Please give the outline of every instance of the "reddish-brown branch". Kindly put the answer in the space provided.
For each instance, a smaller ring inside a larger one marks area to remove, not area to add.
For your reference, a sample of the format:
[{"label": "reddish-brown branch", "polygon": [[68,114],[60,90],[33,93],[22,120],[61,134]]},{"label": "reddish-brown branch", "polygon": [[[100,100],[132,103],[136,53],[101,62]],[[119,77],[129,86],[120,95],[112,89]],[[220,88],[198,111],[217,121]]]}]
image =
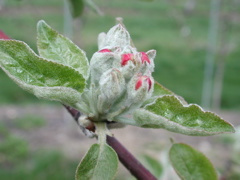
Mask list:
[{"label": "reddish-brown branch", "polygon": [[131,172],[131,174],[139,180],[157,180],[139,161],[120,143],[117,139],[113,137],[107,136],[107,143],[115,150],[118,155],[119,159],[124,166]]},{"label": "reddish-brown branch", "polygon": [[[157,180],[139,161],[120,143],[117,139],[113,137],[107,136],[107,142],[116,152],[121,162],[131,173],[131,174],[139,180]],[[75,109],[68,106],[64,105],[65,107],[68,111],[73,117],[78,124],[78,118],[80,117],[81,113]]]}]

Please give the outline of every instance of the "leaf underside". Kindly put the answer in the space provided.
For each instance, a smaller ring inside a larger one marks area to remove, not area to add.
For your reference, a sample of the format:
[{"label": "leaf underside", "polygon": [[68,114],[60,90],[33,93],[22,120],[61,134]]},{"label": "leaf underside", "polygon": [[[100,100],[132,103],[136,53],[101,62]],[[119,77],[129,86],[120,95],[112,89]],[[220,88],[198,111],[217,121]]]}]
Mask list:
[{"label": "leaf underside", "polygon": [[226,132],[233,132],[235,131],[231,124],[225,121],[218,116],[213,113],[203,111],[199,106],[194,104],[189,105],[185,105],[175,96],[168,95],[157,98],[154,103],[148,105],[144,108],[140,108],[134,112],[134,119],[137,125],[142,127],[149,128],[161,128],[166,129],[173,132],[180,133],[188,135],[195,135],[199,136],[210,135],[218,134]]},{"label": "leaf underside", "polygon": [[180,143],[176,143],[178,144],[173,144],[169,152],[169,156],[171,163],[179,177],[184,180],[207,180],[205,179],[217,180],[217,175],[215,170],[212,164],[205,155],[188,145]]}]

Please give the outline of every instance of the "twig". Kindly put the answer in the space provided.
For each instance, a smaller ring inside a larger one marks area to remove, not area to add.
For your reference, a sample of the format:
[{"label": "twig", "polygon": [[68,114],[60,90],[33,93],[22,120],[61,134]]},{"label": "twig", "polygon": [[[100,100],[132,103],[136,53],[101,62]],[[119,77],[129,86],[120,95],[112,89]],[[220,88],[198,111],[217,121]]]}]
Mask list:
[{"label": "twig", "polygon": [[[114,137],[107,136],[107,143],[114,149],[118,156],[121,162],[131,173],[131,174],[139,180],[157,180],[140,162]],[[65,105],[64,106],[73,117],[78,124],[78,118],[80,117],[81,113],[75,109]]]},{"label": "twig", "polygon": [[131,172],[131,174],[139,180],[157,180],[139,161],[119,142],[116,138],[109,136],[107,136],[107,143],[115,150],[118,155],[119,159],[124,166]]}]

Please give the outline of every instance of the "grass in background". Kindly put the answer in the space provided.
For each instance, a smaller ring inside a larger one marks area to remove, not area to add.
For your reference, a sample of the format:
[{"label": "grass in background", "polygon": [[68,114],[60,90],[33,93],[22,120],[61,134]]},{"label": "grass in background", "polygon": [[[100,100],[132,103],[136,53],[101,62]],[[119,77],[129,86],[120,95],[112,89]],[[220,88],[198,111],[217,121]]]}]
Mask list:
[{"label": "grass in background", "polygon": [[[124,18],[124,22],[130,33],[135,44],[140,51],[146,51],[150,49],[157,49],[156,66],[154,76],[157,80],[165,86],[183,97],[190,103],[200,103],[201,97],[204,64],[205,60],[207,40],[209,8],[210,3],[208,0],[196,1],[196,7],[190,14],[186,14],[184,9],[186,1],[178,1],[156,0],[152,2],[147,2],[136,0],[130,1],[124,0],[120,1],[114,0],[100,0],[95,1],[106,15],[100,16],[86,9],[82,18],[74,22],[74,34],[73,41],[86,51],[88,57],[97,50],[96,40],[99,32],[106,31],[115,24],[115,17],[119,16]],[[1,29],[7,33],[10,37],[25,41],[36,51],[36,21],[43,19],[54,28],[62,33],[63,31],[63,1],[59,1],[55,0],[50,2],[46,0],[39,1],[35,0],[26,0],[16,1],[18,0],[6,1],[6,5],[0,13],[0,21]],[[240,46],[239,33],[240,25],[235,23],[229,35],[229,38],[234,47],[231,53],[226,59],[226,67],[224,81],[224,87],[222,97],[222,107],[236,109],[240,107],[240,79],[238,73],[240,65],[239,58]],[[21,90],[0,72],[0,84],[4,84],[5,88],[1,86],[0,93],[0,103],[20,103],[24,101],[36,102],[36,99]],[[192,31],[187,37],[182,34],[183,26],[187,27]],[[226,12],[231,13],[233,9],[227,3],[221,10]],[[240,12],[240,5],[233,7],[235,12]]]},{"label": "grass in background", "polygon": [[7,121],[0,122],[0,179],[15,180],[17,179],[32,180],[32,179],[37,180],[49,179],[54,180],[63,180],[74,179],[75,170],[79,162],[71,160],[64,156],[63,153],[58,150],[48,150],[40,149],[33,151],[30,147],[27,140],[20,137],[22,136],[12,134],[8,129],[12,129],[22,131],[29,130],[34,130],[42,126],[45,121],[42,117],[37,117],[33,118],[31,114],[23,117],[15,119],[9,124]]},{"label": "grass in background", "polygon": [[44,126],[46,124],[46,120],[43,117],[34,115],[32,114],[27,114],[27,115],[14,119],[13,123],[19,128],[26,130],[31,130],[29,129],[38,128]]}]

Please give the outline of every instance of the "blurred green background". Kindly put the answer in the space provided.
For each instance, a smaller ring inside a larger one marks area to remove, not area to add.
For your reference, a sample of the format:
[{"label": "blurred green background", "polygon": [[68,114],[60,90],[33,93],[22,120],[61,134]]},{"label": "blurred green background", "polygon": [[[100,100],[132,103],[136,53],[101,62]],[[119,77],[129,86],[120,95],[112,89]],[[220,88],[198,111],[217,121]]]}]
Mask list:
[{"label": "blurred green background", "polygon": [[[97,37],[99,33],[108,31],[115,23],[115,17],[122,17],[135,45],[139,51],[147,51],[150,49],[157,49],[157,56],[155,60],[155,69],[154,76],[156,80],[177,94],[184,97],[190,103],[195,103],[200,104],[202,93],[205,61],[208,47],[208,39],[210,4],[209,0],[130,0],[94,0],[97,5],[105,15],[101,16],[85,6],[82,16],[73,21],[73,31],[71,39],[85,51],[89,59],[94,52],[97,51]],[[40,116],[30,116],[28,115],[22,118],[13,118],[10,123],[7,121],[0,121],[0,179],[6,179],[10,180],[21,179],[73,179],[75,170],[79,159],[75,161],[67,159],[59,150],[49,150],[39,149],[33,153],[29,145],[27,140],[11,133],[13,131],[26,131],[33,132],[38,129],[47,125],[46,120]],[[221,98],[221,109],[239,110],[240,106],[240,77],[239,73],[240,67],[240,1],[236,0],[229,0],[227,1],[221,1],[221,5],[219,14],[220,22],[218,31],[216,53],[214,65],[214,74],[216,73],[219,63],[224,62],[224,67],[223,86]],[[31,48],[36,51],[36,23],[42,19],[59,32],[64,34],[64,0],[0,0],[0,29],[13,39],[21,40],[29,44]],[[49,105],[48,101],[40,100],[22,90],[14,83],[0,70],[0,106],[19,105],[32,105],[33,103],[40,104]]]}]

